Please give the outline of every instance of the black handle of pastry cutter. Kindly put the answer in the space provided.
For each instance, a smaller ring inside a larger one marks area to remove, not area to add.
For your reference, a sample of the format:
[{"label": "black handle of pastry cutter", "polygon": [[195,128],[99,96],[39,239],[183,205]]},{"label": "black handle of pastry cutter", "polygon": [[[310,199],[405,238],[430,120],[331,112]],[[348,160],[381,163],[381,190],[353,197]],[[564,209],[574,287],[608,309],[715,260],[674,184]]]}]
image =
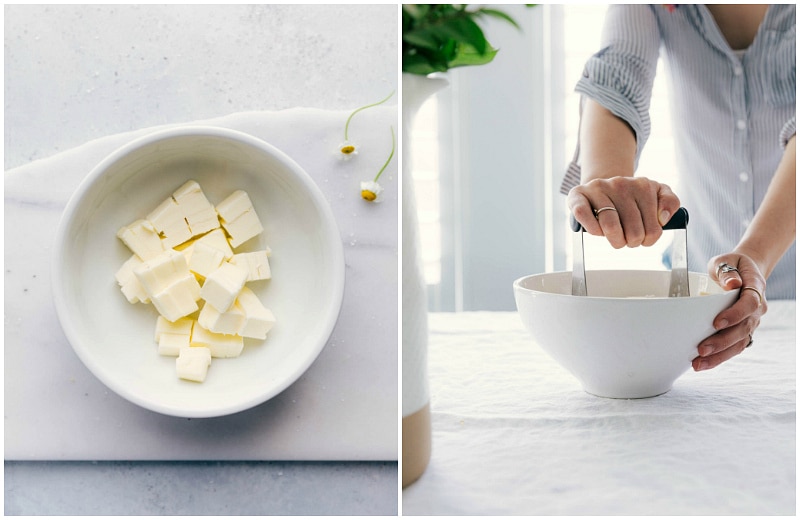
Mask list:
[{"label": "black handle of pastry cutter", "polygon": [[[675,230],[672,248],[671,259],[671,271],[669,293],[669,297],[690,297],[687,261],[686,232],[688,221],[688,211],[682,206],[662,228],[664,230]],[[584,263],[583,238],[584,227],[579,224],[573,215],[571,215],[571,227],[573,231],[582,233],[574,235],[573,248],[572,296],[584,296],[588,295]]]},{"label": "black handle of pastry cutter", "polygon": [[[688,224],[689,218],[688,212],[685,208],[681,207],[675,213],[667,223],[661,228],[664,230],[671,230],[686,229]],[[581,231],[585,231],[584,227],[575,219],[574,215],[571,215],[570,222],[571,229],[576,232]]]}]

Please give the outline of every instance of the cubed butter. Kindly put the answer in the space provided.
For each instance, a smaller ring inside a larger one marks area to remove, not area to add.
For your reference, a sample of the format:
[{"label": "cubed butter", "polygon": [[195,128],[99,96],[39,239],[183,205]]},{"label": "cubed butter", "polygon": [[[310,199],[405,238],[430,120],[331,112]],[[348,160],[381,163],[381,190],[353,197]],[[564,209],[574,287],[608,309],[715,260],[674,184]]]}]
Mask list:
[{"label": "cubed butter", "polygon": [[188,181],[173,193],[173,197],[181,211],[193,237],[220,227],[216,211],[206,197],[199,184],[193,180]]},{"label": "cubed butter", "polygon": [[150,299],[133,271],[140,266],[143,262],[138,256],[132,255],[120,268],[115,275],[117,281],[123,294],[130,303],[135,303],[139,302],[146,303],[150,303]]},{"label": "cubed butter", "polygon": [[191,247],[192,251],[188,264],[190,271],[203,277],[207,277],[213,271],[220,267],[224,259],[224,252],[204,242],[197,242]]},{"label": "cubed butter", "polygon": [[191,274],[185,257],[183,253],[172,249],[168,249],[157,256],[145,261],[140,265],[134,269],[134,273],[147,294],[152,299],[154,295],[161,293],[169,286]]},{"label": "cubed butter", "polygon": [[158,316],[156,323],[154,338],[158,342],[162,334],[186,335],[190,337],[194,320],[187,318],[182,318],[172,322],[162,316]]},{"label": "cubed butter", "polygon": [[179,334],[169,334],[165,333],[160,336],[158,343],[158,354],[164,356],[172,356],[170,357],[178,356],[182,348],[190,347],[190,336]]},{"label": "cubed butter", "polygon": [[195,238],[175,247],[175,249],[183,252],[187,259],[187,263],[191,261],[191,256],[193,252],[195,244],[199,243],[203,243],[220,250],[223,254],[224,260],[228,261],[234,254],[229,243],[224,231],[219,227],[205,234]]},{"label": "cubed butter", "polygon": [[223,230],[219,227],[203,235],[196,240],[197,243],[202,242],[218,249],[223,252],[225,260],[229,260],[234,254],[231,248],[231,246]]},{"label": "cubed butter", "polygon": [[235,303],[244,310],[245,319],[239,334],[244,337],[259,339],[265,339],[267,334],[273,327],[275,323],[275,317],[271,310],[265,307],[255,293],[246,286],[240,292]]},{"label": "cubed butter", "polygon": [[180,349],[178,357],[176,359],[176,373],[179,378],[196,382],[204,382],[207,375],[208,367],[210,366],[212,357],[209,349],[202,347],[184,347]]},{"label": "cubed butter", "polygon": [[230,358],[240,356],[244,346],[244,342],[242,336],[217,333],[206,329],[198,322],[193,328],[191,343],[192,348],[204,347],[209,349],[211,356],[215,358]]},{"label": "cubed butter", "polygon": [[181,348],[190,346],[191,334],[195,320],[187,318],[181,318],[173,322],[169,321],[160,314],[157,319],[155,331],[155,340],[158,345],[158,354],[165,356],[178,356]]},{"label": "cubed butter", "polygon": [[166,247],[172,248],[184,243],[194,237],[220,227],[218,217],[214,208],[208,200],[197,182],[191,179],[185,183],[151,212],[147,217],[162,238]]},{"label": "cubed butter", "polygon": [[197,301],[200,297],[200,287],[194,275],[190,273],[168,286],[160,293],[151,296],[151,300],[157,310],[163,317],[172,322],[191,314],[199,309]]},{"label": "cubed butter", "polygon": [[241,266],[247,269],[248,273],[247,281],[265,280],[271,278],[271,270],[269,262],[270,249],[258,251],[234,254],[232,258],[229,260],[232,264]]},{"label": "cubed butter", "polygon": [[184,255],[187,265],[191,265],[191,257],[193,250],[193,246],[181,249],[176,248],[173,250],[179,251]]},{"label": "cubed butter", "polygon": [[241,190],[237,190],[230,195],[216,206],[216,210],[219,215],[221,224],[230,238],[231,246],[235,248],[252,238],[263,232],[263,227],[253,207],[250,199],[247,193]]},{"label": "cubed butter", "polygon": [[181,209],[173,198],[171,197],[165,200],[154,209],[151,213],[147,215],[147,219],[151,222],[162,238],[164,245],[169,248],[174,247],[188,240],[193,236]]},{"label": "cubed butter", "polygon": [[236,298],[244,286],[248,274],[245,268],[227,262],[223,262],[220,267],[210,273],[206,278],[201,290],[200,296],[206,301],[206,305],[212,305],[218,312],[224,312],[231,308]]},{"label": "cubed butter", "polygon": [[165,248],[159,235],[152,223],[147,220],[140,219],[127,226],[120,228],[117,233],[118,238],[136,255],[143,260],[147,260],[156,256],[163,252]]},{"label": "cubed butter", "polygon": [[271,279],[270,249],[234,254],[233,249],[264,231],[247,193],[240,190],[232,193],[216,207],[211,204],[196,181],[191,180],[185,183],[145,217],[120,229],[117,235],[133,253],[114,276],[128,302],[152,303],[158,312],[154,336],[160,356],[176,356],[176,372],[179,378],[204,383],[212,358],[237,358],[243,351],[244,337],[264,339],[275,323],[274,315],[245,284],[250,281]]},{"label": "cubed butter", "polygon": [[218,311],[211,305],[204,305],[199,314],[197,322],[203,327],[209,331],[223,334],[235,335],[240,333],[245,321],[245,314],[243,309],[234,301],[234,305],[228,310],[222,313]]}]

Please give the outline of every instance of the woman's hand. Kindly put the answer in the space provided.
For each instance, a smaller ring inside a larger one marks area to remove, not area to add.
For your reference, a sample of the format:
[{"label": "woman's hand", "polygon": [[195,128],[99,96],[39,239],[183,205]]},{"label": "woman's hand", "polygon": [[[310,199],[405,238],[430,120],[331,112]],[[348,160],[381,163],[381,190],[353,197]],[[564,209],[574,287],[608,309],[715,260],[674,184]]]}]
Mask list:
[{"label": "woman's hand", "polygon": [[667,185],[641,177],[618,176],[610,178],[596,178],[573,188],[568,195],[567,204],[577,221],[592,235],[605,236],[613,247],[617,249],[624,247],[651,246],[659,239],[662,233],[662,227],[680,207],[680,200]]},{"label": "woman's hand", "polygon": [[[793,135],[787,143],[783,157],[770,183],[767,193],[750,225],[733,252],[710,259],[708,266],[709,275],[725,289],[740,289],[739,299],[715,318],[714,325],[718,332],[700,343],[698,350],[699,356],[692,361],[695,371],[712,368],[742,352],[753,340],[753,333],[760,323],[760,319],[767,311],[767,303],[764,297],[767,279],[778,262],[795,240],[796,200],[796,139]],[[727,264],[737,269],[733,271],[719,265]]]},{"label": "woman's hand", "polygon": [[698,347],[699,356],[691,362],[695,371],[711,369],[739,354],[752,343],[754,331],[760,325],[760,319],[767,311],[767,303],[764,298],[766,283],[764,275],[756,262],[750,257],[744,254],[734,252],[717,256],[709,261],[708,268],[709,276],[724,289],[729,290],[740,289],[739,297],[733,305],[716,316],[713,323],[716,333],[702,341]]}]

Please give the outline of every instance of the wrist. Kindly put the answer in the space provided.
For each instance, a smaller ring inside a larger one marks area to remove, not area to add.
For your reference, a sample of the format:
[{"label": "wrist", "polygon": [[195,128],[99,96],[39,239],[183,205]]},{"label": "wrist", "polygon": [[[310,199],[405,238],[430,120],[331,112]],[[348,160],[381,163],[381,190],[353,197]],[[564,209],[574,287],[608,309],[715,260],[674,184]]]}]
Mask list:
[{"label": "wrist", "polygon": [[742,255],[748,257],[758,268],[766,280],[774,267],[774,263],[769,258],[765,256],[762,249],[755,247],[747,242],[742,242],[735,247],[733,253]]}]

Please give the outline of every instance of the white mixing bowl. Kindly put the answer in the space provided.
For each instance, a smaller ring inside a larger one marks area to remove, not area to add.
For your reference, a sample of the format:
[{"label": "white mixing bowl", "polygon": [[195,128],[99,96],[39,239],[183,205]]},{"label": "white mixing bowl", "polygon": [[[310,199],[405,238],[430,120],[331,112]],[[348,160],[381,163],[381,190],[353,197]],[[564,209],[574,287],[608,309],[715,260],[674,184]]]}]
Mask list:
[{"label": "white mixing bowl", "polygon": [[714,317],[737,299],[738,291],[725,291],[703,274],[689,272],[690,297],[667,298],[670,276],[669,271],[624,270],[586,271],[589,296],[571,296],[571,271],[533,275],[517,279],[513,285],[518,312],[526,328],[540,347],[577,378],[587,393],[612,398],[644,398],[662,394],[670,390],[675,380],[690,368],[700,342],[715,332],[712,324]]},{"label": "white mixing bowl", "polygon": [[[307,370],[323,349],[337,321],[344,293],[344,257],[340,234],[326,198],[305,171],[282,151],[247,134],[221,128],[187,126],[160,131],[131,142],[108,156],[83,180],[66,207],[57,233],[53,269],[54,303],[65,334],[77,355],[96,377],[121,396],[141,406],[160,413],[183,417],[214,417],[241,411],[265,402],[292,384]],[[247,192],[264,227],[264,233],[246,243],[248,250],[271,249],[272,279],[247,283],[276,317],[276,324],[263,341],[246,339],[241,357],[214,360],[203,384],[177,379],[174,357],[158,356],[154,336],[157,313],[153,305],[129,304],[115,281],[115,273],[132,254],[115,235],[119,228],[145,216],[190,178],[197,181],[213,205],[237,189]]]}]

